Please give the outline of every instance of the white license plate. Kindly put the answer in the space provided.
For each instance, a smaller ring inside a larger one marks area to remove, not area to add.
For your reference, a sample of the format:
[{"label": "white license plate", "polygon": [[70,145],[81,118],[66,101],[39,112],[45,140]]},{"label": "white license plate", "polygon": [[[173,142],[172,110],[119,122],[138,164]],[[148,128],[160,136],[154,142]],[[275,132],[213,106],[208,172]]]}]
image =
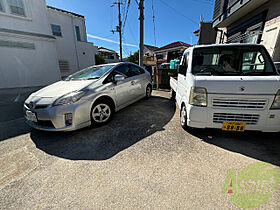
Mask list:
[{"label": "white license plate", "polygon": [[34,113],[30,111],[26,111],[26,118],[28,121],[37,122],[38,121],[35,113]]}]

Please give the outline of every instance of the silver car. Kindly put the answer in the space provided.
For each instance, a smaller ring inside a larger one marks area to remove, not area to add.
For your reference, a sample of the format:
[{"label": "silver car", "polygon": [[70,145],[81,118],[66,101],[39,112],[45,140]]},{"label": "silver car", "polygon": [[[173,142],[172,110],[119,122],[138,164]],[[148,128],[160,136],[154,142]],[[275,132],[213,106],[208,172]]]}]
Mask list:
[{"label": "silver car", "polygon": [[31,127],[42,130],[51,131],[70,131],[82,128],[93,124],[100,125],[108,122],[112,117],[115,112],[131,104],[144,97],[148,98],[151,96],[152,88],[151,76],[148,72],[136,64],[130,63],[119,63],[115,64],[109,64],[89,67],[70,76],[64,81],[60,81],[46,87],[30,95],[24,105],[24,111],[27,122]]}]

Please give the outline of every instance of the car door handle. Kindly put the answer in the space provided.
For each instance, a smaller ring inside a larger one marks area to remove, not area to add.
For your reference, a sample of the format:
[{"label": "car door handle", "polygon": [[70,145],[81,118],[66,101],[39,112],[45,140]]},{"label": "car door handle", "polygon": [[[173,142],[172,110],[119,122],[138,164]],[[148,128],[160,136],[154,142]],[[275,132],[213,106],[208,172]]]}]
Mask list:
[{"label": "car door handle", "polygon": [[131,81],[131,85],[135,85],[135,81]]}]

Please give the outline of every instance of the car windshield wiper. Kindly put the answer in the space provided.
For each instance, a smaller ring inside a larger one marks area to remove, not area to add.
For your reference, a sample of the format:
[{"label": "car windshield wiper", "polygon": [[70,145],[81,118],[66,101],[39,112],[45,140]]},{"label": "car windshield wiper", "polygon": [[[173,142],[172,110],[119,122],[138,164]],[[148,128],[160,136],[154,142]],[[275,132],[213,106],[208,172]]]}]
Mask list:
[{"label": "car windshield wiper", "polygon": [[91,78],[87,78],[87,80],[93,80],[101,78],[99,77],[95,77]]}]

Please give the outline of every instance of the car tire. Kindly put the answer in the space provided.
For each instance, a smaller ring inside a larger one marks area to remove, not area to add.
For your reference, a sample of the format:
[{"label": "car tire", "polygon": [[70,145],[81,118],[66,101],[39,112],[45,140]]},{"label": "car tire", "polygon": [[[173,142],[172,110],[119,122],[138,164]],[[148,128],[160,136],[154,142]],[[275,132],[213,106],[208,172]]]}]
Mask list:
[{"label": "car tire", "polygon": [[150,85],[148,85],[146,89],[146,94],[145,98],[148,99],[151,97],[152,91],[152,86]]},{"label": "car tire", "polygon": [[185,104],[183,104],[181,109],[180,112],[180,123],[182,127],[182,128],[186,130],[188,128],[187,123],[187,112]]},{"label": "car tire", "polygon": [[94,126],[100,126],[105,124],[109,122],[112,118],[114,113],[114,109],[112,104],[113,103],[108,100],[102,99],[104,100],[100,100],[94,103],[91,110],[91,124]]}]

